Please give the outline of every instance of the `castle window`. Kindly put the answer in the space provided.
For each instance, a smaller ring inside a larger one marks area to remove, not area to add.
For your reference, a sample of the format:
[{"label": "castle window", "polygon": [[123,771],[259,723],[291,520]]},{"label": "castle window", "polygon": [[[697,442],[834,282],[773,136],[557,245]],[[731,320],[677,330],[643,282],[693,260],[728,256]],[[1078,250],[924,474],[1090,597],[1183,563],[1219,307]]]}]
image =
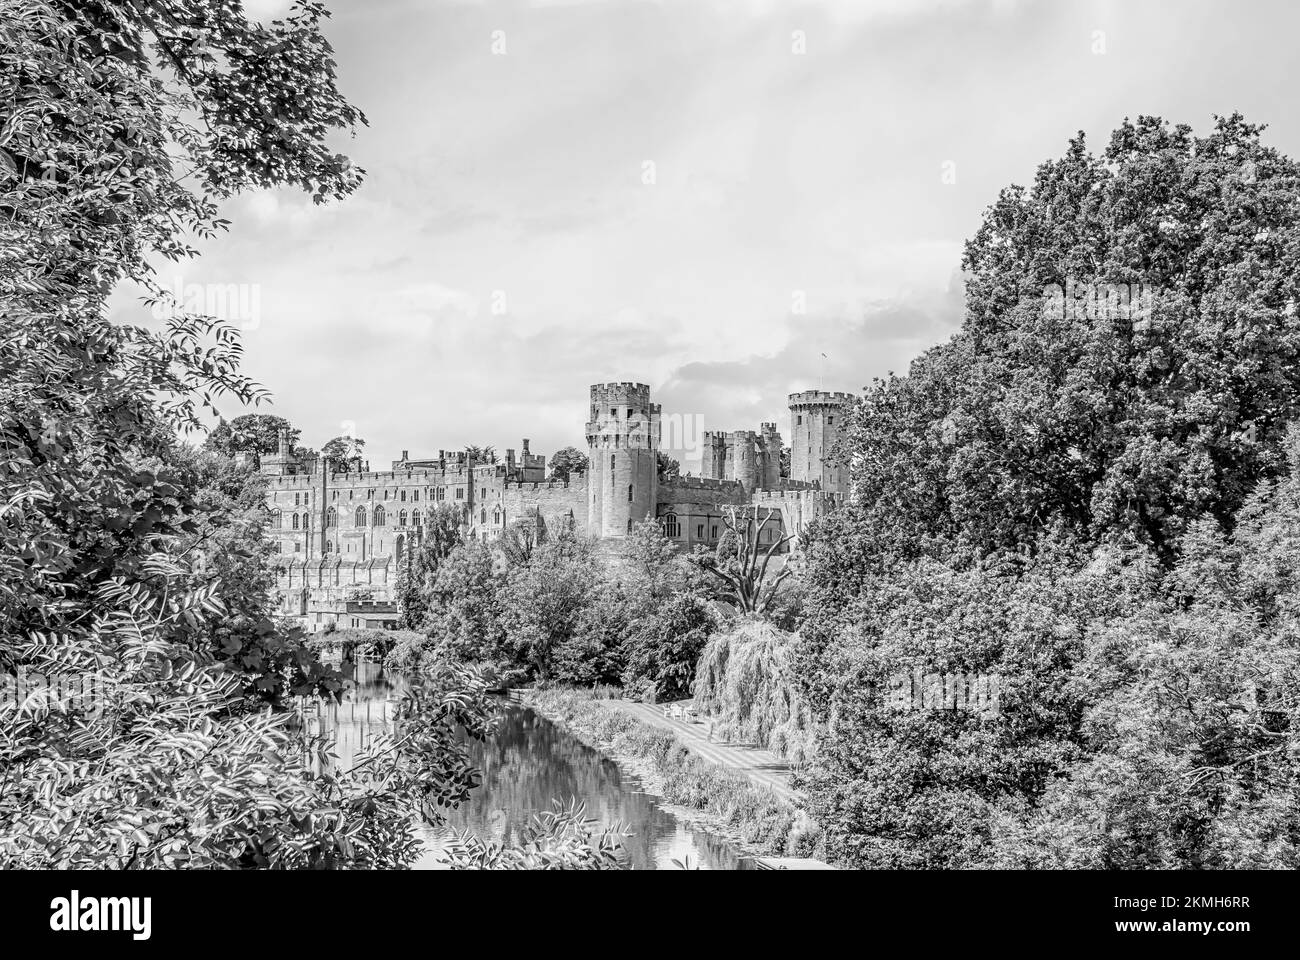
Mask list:
[{"label": "castle window", "polygon": [[797,415],[796,421],[797,425],[802,425],[802,415]]},{"label": "castle window", "polygon": [[295,507],[300,506],[300,494],[296,492],[295,494],[294,503]]},{"label": "castle window", "polygon": [[422,518],[420,510],[414,510],[412,516],[412,525],[416,527],[422,526]]},{"label": "castle window", "polygon": [[704,525],[700,523],[697,527],[697,533],[696,535],[697,539],[704,539]]},{"label": "castle window", "polygon": [[671,538],[677,538],[680,533],[678,519],[674,513],[665,514],[664,521],[664,527],[665,535]]},{"label": "castle window", "polygon": [[295,512],[292,518],[292,528],[296,530],[299,529],[299,515]]},{"label": "castle window", "polygon": [[294,542],[294,552],[297,553],[301,552],[301,544]]},{"label": "castle window", "polygon": [[633,502],[634,498],[634,485],[629,484],[628,489],[628,502]]},{"label": "castle window", "polygon": [[412,491],[412,498],[413,502],[418,502],[420,497],[420,492],[417,488],[416,490]]},{"label": "castle window", "polygon": [[401,510],[398,515],[398,526],[403,527],[407,526],[408,515],[406,510]]},{"label": "castle window", "polygon": [[355,525],[358,527],[364,527],[366,524],[366,511],[364,507],[357,507],[355,514]]},{"label": "castle window", "polygon": [[399,499],[403,502],[407,501],[407,491],[404,489],[400,491],[400,495]]},{"label": "castle window", "polygon": [[481,490],[481,495],[480,499],[486,499],[487,490],[485,486]]},{"label": "castle window", "polygon": [[486,523],[486,510],[482,509],[480,513],[480,523]]},{"label": "castle window", "polygon": [[385,511],[382,505],[376,505],[374,512],[373,523],[374,527],[381,527],[386,525],[386,518]]},{"label": "castle window", "polygon": [[499,509],[494,509],[493,520],[493,525],[499,525],[501,522],[501,513]]},{"label": "castle window", "polygon": [[465,495],[465,488],[461,487],[457,487],[455,494],[455,499],[459,500],[463,500]]},{"label": "castle window", "polygon": [[828,415],[827,420],[827,425],[832,425],[833,423],[833,417]]},{"label": "castle window", "polygon": [[718,536],[718,528],[715,524],[711,528],[711,539],[716,539]]},{"label": "castle window", "polygon": [[627,533],[630,534],[632,533],[633,522],[630,517],[627,521]]},{"label": "castle window", "polygon": [[280,511],[277,510],[272,513],[272,527],[279,530],[282,526],[282,515]]},{"label": "castle window", "polygon": [[327,510],[326,519],[326,527],[335,527],[337,524],[337,513],[334,507],[332,506]]},{"label": "castle window", "polygon": [[634,410],[631,408],[627,408],[627,417],[630,421],[634,414]]}]

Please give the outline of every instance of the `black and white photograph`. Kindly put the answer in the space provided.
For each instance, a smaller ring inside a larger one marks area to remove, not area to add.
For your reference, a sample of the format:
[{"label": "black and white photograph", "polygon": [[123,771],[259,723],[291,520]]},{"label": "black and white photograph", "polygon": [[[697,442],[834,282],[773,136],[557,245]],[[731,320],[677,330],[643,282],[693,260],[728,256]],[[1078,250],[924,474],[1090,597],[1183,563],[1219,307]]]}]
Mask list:
[{"label": "black and white photograph", "polygon": [[[704,944],[681,923],[833,940],[863,924],[933,945],[1191,944],[1229,952],[1283,934],[1300,829],[1300,4],[1275,0],[0,0],[0,915],[8,931],[57,946],[178,949],[232,937],[280,945],[304,915],[333,952],[398,945],[393,923],[474,928],[476,950],[510,950],[527,928],[579,949],[598,916],[625,937],[649,921],[664,939]],[[530,914],[514,931],[457,913],[470,894]],[[200,902],[258,915],[219,922]]]}]

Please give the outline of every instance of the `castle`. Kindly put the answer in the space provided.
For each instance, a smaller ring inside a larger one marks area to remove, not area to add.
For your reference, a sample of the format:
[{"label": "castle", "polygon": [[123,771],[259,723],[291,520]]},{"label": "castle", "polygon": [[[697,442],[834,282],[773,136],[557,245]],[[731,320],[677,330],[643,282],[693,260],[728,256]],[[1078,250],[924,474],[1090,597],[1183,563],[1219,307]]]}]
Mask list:
[{"label": "castle", "polygon": [[262,456],[259,469],[266,477],[281,613],[301,618],[310,630],[331,622],[341,627],[387,626],[398,616],[390,597],[399,568],[422,537],[425,518],[447,503],[458,508],[466,538],[492,540],[517,521],[543,522],[551,531],[570,527],[600,542],[617,542],[638,522],[652,517],[680,550],[717,546],[729,507],[760,507],[760,543],[773,543],[835,505],[847,493],[848,469],[831,456],[852,396],[815,390],[790,395],[791,437],[788,477],[782,471],[782,438],[775,423],[762,423],[758,431],[704,432],[702,477],[659,478],[660,412],[645,384],[622,382],[590,386],[590,417],[586,425],[589,464],[585,473],[548,480],[545,457],[531,453],[525,438],[520,455],[508,448],[503,463],[470,451],[439,451],[437,458],[411,459],[405,450],[389,471],[371,471],[359,458],[340,471],[318,456],[307,459],[290,447],[287,432],[281,431],[277,452]]}]

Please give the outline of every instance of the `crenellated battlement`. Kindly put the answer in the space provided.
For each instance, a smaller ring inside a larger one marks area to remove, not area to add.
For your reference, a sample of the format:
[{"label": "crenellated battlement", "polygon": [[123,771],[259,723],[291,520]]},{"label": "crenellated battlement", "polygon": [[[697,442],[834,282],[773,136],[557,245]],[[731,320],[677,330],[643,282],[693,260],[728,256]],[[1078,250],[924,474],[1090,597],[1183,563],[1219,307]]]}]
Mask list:
[{"label": "crenellated battlement", "polygon": [[802,392],[789,394],[788,401],[790,408],[813,406],[842,406],[855,400],[852,394],[841,392],[830,392],[818,390],[808,390]]},{"label": "crenellated battlement", "polygon": [[590,399],[592,404],[597,404],[631,406],[648,409],[650,405],[650,388],[646,384],[630,382],[612,382],[601,384],[595,384],[590,387]]}]

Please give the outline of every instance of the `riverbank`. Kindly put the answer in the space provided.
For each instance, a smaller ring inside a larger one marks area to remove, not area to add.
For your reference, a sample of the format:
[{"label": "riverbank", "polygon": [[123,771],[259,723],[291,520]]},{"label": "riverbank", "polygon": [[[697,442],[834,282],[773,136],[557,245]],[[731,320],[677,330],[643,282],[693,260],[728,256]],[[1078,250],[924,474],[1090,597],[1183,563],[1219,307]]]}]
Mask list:
[{"label": "riverbank", "polygon": [[788,800],[738,774],[717,767],[691,752],[672,732],[638,719],[613,702],[594,699],[588,691],[568,690],[522,691],[520,701],[641,778],[647,790],[743,846],[750,854],[783,857],[814,857],[819,834],[814,824]]}]

